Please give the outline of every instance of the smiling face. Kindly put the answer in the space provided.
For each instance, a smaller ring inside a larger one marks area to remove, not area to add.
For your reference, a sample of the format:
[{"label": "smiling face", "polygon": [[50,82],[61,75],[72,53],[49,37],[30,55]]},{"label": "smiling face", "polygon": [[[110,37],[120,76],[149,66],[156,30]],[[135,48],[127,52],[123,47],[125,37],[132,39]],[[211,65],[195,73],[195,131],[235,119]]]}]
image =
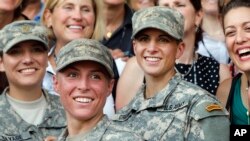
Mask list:
[{"label": "smiling face", "polygon": [[92,0],[59,0],[59,1],[53,10],[46,10],[45,14],[47,18],[46,21],[47,21],[47,25],[52,27],[58,43],[64,45],[70,41],[74,39],[83,38],[91,38],[92,35],[94,30],[95,20],[95,13]]},{"label": "smiling face", "polygon": [[[240,7],[232,9],[224,16],[224,26],[226,41],[227,48],[230,56],[232,60],[239,69],[243,71],[250,71],[250,17],[249,12],[250,14],[250,8],[244,7]],[[235,20],[235,17],[237,17],[237,20]]]},{"label": "smiling face", "polygon": [[161,30],[148,28],[139,32],[135,37],[135,40],[133,41],[134,51],[135,52],[138,63],[142,68],[146,74],[154,76],[161,77],[167,73],[173,73],[174,71],[175,60],[179,58],[181,55],[184,48],[184,46],[182,42],[181,43],[177,43],[177,41],[166,33],[162,31]]},{"label": "smiling face", "polygon": [[42,43],[35,41],[25,41],[18,44],[11,48],[8,52],[3,54],[3,57],[0,62],[7,76],[9,83],[10,86],[23,87],[31,88],[36,86],[40,87],[46,70],[48,58],[47,51]]},{"label": "smiling face", "polygon": [[107,98],[111,92],[113,87],[113,80],[109,78],[106,70],[103,66],[98,63],[90,61],[80,61],[82,62],[77,62],[70,65],[65,68],[57,73],[57,75],[54,79],[54,87],[56,91],[60,94],[61,101],[66,111],[68,118],[80,121],[88,121],[89,122],[94,120],[103,116],[103,108],[105,104]]}]

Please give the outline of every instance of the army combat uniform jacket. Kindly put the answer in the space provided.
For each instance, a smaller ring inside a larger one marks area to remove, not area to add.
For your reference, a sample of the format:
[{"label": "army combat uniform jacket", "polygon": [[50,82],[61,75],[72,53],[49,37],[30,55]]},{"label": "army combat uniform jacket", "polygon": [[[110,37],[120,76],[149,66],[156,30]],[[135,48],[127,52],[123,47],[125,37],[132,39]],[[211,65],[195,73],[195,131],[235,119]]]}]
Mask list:
[{"label": "army combat uniform jacket", "polygon": [[181,79],[180,74],[177,73],[169,82],[164,89],[163,89],[153,97],[149,99],[144,98],[145,85],[141,87],[134,99],[125,107],[119,111],[113,118],[116,124],[130,129],[140,135],[146,140],[151,141],[221,141],[229,141],[229,127],[230,123],[228,117],[228,113],[220,104],[213,95],[210,94],[206,91],[195,85]]},{"label": "army combat uniform jacket", "polygon": [[66,128],[64,131],[58,139],[58,141],[143,141],[142,138],[135,134],[130,131],[126,130],[123,129],[123,130],[116,129],[116,126],[112,126],[112,121],[111,123],[105,115],[102,120],[90,131],[88,133],[82,134],[77,135],[73,137],[68,137],[68,131]]},{"label": "army combat uniform jacket", "polygon": [[38,125],[33,125],[28,123],[21,118],[15,111],[11,106],[6,97],[6,94],[7,88],[0,96],[0,141],[43,141],[45,137],[50,136],[59,136],[60,134],[66,126],[66,120],[64,110],[61,105],[58,96],[49,94],[45,91],[43,91],[46,100],[48,105],[45,111],[45,115],[44,115],[42,123]]}]

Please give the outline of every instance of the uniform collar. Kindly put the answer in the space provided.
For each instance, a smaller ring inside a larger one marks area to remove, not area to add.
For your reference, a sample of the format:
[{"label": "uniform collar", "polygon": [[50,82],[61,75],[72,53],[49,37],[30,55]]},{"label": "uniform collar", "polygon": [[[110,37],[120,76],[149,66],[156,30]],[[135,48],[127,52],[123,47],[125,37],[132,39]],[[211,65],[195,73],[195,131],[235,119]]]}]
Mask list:
[{"label": "uniform collar", "polygon": [[[108,128],[110,124],[110,122],[107,117],[108,116],[104,116],[98,123],[95,127],[88,132],[87,133],[83,133],[79,134],[72,138],[76,139],[84,137],[84,138],[89,139],[88,137],[94,137],[94,140],[97,141],[101,141],[103,137],[104,134]],[[66,128],[62,133],[59,138],[58,140],[61,141],[65,141],[67,139],[68,135],[68,129]]]},{"label": "uniform collar", "polygon": [[115,119],[121,115],[126,115],[130,113],[131,112],[139,112],[146,109],[153,108],[157,108],[162,107],[165,105],[166,101],[172,94],[175,90],[178,84],[182,81],[181,76],[179,73],[176,73],[170,80],[166,85],[165,88],[164,88],[153,97],[149,99],[145,99],[144,97],[144,93],[146,86],[144,83],[139,90],[136,95],[130,103],[125,107],[116,113],[113,118]]}]

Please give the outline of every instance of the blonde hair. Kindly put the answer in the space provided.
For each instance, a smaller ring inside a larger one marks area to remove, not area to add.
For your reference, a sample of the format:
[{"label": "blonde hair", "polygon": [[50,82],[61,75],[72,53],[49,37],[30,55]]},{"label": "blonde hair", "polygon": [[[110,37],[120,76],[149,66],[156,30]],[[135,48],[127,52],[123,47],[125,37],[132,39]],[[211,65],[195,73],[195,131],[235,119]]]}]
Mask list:
[{"label": "blonde hair", "polygon": [[95,16],[96,14],[95,24],[94,33],[93,31],[92,39],[101,40],[103,39],[105,32],[105,26],[104,15],[101,10],[103,7],[103,0],[92,0],[95,8]]},{"label": "blonde hair", "polygon": [[[95,17],[95,21],[94,30],[91,38],[94,39],[98,40],[102,40],[102,39],[104,35],[105,30],[104,18],[102,12],[101,14],[101,10],[103,6],[103,1],[101,0],[91,0],[94,9]],[[49,10],[52,14],[55,7],[56,7],[60,0],[46,0],[46,1],[43,13],[42,14],[41,23],[46,26],[50,28],[52,36],[51,38],[56,39],[55,35],[53,33],[53,29],[49,27],[48,23],[46,19],[45,13]]]}]

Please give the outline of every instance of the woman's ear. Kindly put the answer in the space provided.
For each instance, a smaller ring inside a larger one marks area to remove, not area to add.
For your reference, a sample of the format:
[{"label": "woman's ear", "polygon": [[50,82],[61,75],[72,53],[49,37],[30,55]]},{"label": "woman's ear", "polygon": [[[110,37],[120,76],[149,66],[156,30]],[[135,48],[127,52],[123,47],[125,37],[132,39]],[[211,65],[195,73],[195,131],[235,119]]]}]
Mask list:
[{"label": "woman's ear", "polygon": [[115,81],[116,80],[112,79],[108,81],[109,85],[108,83],[108,91],[109,91],[107,95],[107,97],[111,94],[114,86]]},{"label": "woman's ear", "polygon": [[185,44],[182,40],[178,45],[176,56],[176,59],[179,59],[183,53],[185,49]]},{"label": "woman's ear", "polygon": [[195,20],[195,24],[198,28],[201,24],[204,13],[202,10],[200,10],[196,12]]},{"label": "woman's ear", "polygon": [[57,74],[55,75],[53,75],[53,87],[57,94],[58,93],[60,95],[59,85],[58,78]]},{"label": "woman's ear", "polygon": [[136,48],[135,50],[136,46],[136,42],[134,38],[132,42],[134,54],[136,55]]},{"label": "woman's ear", "polygon": [[52,14],[50,10],[49,9],[45,9],[44,13],[42,19],[43,17],[43,24],[47,26],[49,28],[53,27],[52,26]]}]

